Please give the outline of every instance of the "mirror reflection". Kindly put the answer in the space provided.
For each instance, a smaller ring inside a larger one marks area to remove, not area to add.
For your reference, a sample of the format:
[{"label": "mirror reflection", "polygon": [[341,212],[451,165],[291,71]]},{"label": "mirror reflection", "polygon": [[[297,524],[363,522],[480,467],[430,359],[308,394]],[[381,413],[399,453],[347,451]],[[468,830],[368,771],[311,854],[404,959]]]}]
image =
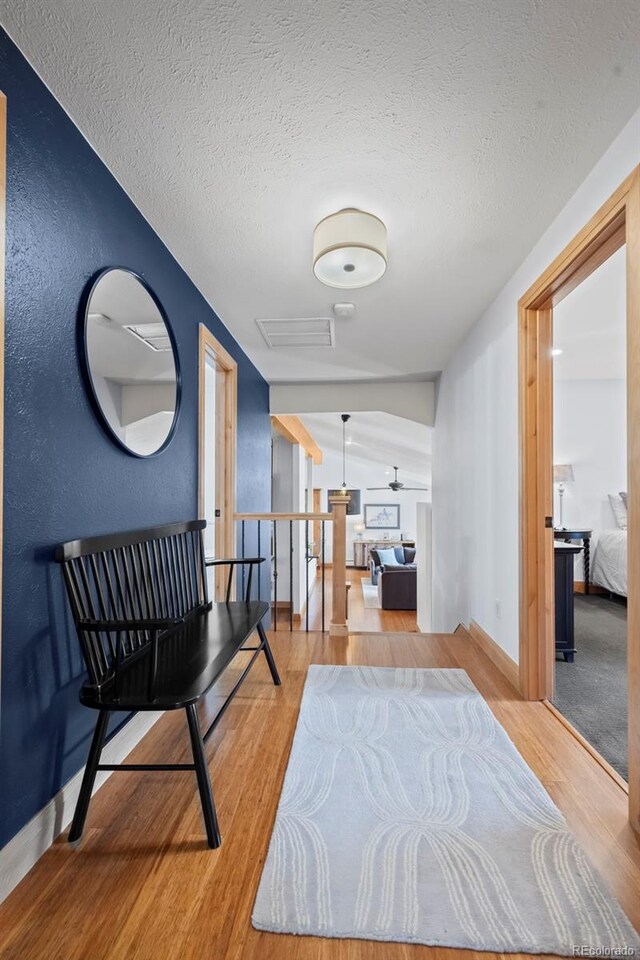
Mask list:
[{"label": "mirror reflection", "polygon": [[178,400],[177,360],[167,322],[160,308],[142,281],[131,272],[121,269],[110,269],[99,277],[90,294],[85,315],[85,360],[94,398],[107,427],[121,446],[137,456],[149,456],[159,451],[169,442],[174,426]]}]

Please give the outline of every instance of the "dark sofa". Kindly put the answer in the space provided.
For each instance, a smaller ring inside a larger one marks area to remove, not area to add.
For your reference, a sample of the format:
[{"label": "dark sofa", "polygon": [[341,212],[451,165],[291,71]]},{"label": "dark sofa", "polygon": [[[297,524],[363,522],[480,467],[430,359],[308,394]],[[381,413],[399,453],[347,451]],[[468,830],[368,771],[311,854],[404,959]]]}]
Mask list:
[{"label": "dark sofa", "polygon": [[376,548],[370,549],[370,559],[371,581],[378,586],[378,593],[382,609],[415,610],[417,606],[416,594],[417,584],[417,578],[415,560],[415,548],[401,547],[393,547],[396,564],[383,564]]}]

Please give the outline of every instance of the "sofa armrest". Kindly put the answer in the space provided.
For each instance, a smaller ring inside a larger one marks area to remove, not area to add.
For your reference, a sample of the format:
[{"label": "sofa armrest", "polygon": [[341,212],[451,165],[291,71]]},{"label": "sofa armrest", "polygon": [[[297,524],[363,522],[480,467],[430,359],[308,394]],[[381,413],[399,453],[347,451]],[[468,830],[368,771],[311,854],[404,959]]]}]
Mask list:
[{"label": "sofa armrest", "polygon": [[391,567],[382,566],[378,579],[378,593],[382,609],[416,610],[417,605],[417,572],[415,568],[407,568],[403,566]]}]

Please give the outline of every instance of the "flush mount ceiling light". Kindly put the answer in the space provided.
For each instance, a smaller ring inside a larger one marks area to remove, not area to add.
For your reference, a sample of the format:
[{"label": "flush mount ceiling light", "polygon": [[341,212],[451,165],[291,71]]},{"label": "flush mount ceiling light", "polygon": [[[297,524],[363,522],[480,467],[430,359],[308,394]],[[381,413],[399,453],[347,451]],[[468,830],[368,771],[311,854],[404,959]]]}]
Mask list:
[{"label": "flush mount ceiling light", "polygon": [[356,209],[347,208],[329,216],[318,223],[314,231],[313,254],[314,275],[322,282],[333,287],[345,289],[354,289],[372,284],[383,276],[387,265],[387,232],[385,224],[376,216]]}]

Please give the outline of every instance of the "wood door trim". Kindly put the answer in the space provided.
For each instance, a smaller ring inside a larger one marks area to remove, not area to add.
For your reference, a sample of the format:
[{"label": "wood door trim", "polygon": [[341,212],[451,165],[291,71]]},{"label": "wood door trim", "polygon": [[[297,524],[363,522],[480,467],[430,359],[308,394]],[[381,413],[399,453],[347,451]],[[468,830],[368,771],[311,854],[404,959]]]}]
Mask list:
[{"label": "wood door trim", "polygon": [[572,735],[578,742],[623,791],[628,794],[628,784],[622,777],[594,747],[589,742],[570,722],[553,703],[548,700],[542,700],[544,704],[556,718]]},{"label": "wood door trim", "polygon": [[204,324],[199,324],[198,432],[198,516],[204,518],[205,398],[206,356],[214,358],[216,362],[225,372],[225,400],[224,459],[225,467],[222,485],[222,541],[215,552],[228,557],[235,556],[236,468],[237,433],[237,364],[231,355],[218,341]]},{"label": "wood door trim", "polygon": [[[627,305],[628,510],[628,583],[640,586],[640,167],[636,167],[620,186],[518,301],[519,349],[520,548],[520,688],[526,699],[547,700],[552,697],[554,652],[553,637],[553,533],[545,525],[545,517],[553,517],[552,448],[553,384],[552,379],[552,308],[626,242]],[[634,829],[640,829],[640,589],[631,589],[628,597],[629,729],[629,816]]]}]

